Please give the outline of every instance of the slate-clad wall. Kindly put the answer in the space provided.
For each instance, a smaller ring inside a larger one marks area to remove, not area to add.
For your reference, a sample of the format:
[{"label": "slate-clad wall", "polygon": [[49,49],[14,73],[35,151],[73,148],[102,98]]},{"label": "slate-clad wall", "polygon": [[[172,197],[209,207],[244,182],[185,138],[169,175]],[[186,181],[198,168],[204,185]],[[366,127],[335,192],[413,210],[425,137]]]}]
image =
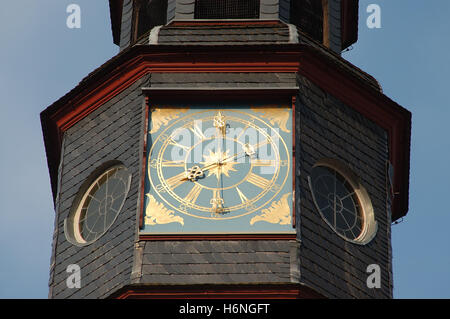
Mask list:
[{"label": "slate-clad wall", "polygon": [[[56,222],[57,230],[52,261],[49,298],[102,298],[129,282],[132,268],[134,245],[136,230],[136,213],[140,181],[139,150],[142,111],[144,99],[140,88],[147,85],[148,76],[132,85],[121,93],[87,116],[68,130],[64,138],[64,143],[61,184],[58,196]],[[111,228],[97,241],[85,247],[77,247],[67,241],[64,232],[64,220],[68,215],[80,187],[93,171],[102,164],[112,160],[121,161],[129,170],[132,174],[131,187],[121,212]],[[81,269],[81,289],[67,289],[66,280],[69,275],[66,271],[68,264],[78,264]]]},{"label": "slate-clad wall", "polygon": [[210,45],[225,44],[257,44],[280,43],[285,43],[289,42],[290,36],[288,27],[284,25],[280,26],[254,26],[249,25],[245,26],[226,26],[219,28],[212,28],[208,26],[183,27],[183,28],[168,26],[162,27],[159,32],[158,39],[158,44],[206,44]]},{"label": "slate-clad wall", "polygon": [[133,0],[124,0],[123,4],[122,17],[121,27],[120,42],[120,49],[122,50],[126,48],[130,45],[132,36],[132,28],[133,6]]},{"label": "slate-clad wall", "polygon": [[338,53],[340,53],[342,49],[341,44],[341,0],[328,0],[328,6],[329,26],[330,32],[329,37],[330,45],[330,49]]},{"label": "slate-clad wall", "polygon": [[172,21],[175,17],[176,1],[177,0],[168,0],[167,13],[167,22],[168,22]]},{"label": "slate-clad wall", "polygon": [[[223,284],[256,283],[260,284],[269,283],[285,283],[298,282],[298,272],[293,270],[298,267],[298,246],[297,241],[272,241],[262,240],[232,241],[227,240],[223,241],[154,241],[140,242],[140,255],[136,258],[142,262],[135,270],[133,284],[159,284],[163,285],[176,284]],[[291,269],[291,265],[297,266]]]},{"label": "slate-clad wall", "polygon": [[279,0],[260,0],[260,19],[268,19],[275,20],[279,18]]},{"label": "slate-clad wall", "polygon": [[[313,84],[302,76],[298,82],[300,89],[297,105],[297,115],[300,119],[297,125],[301,142],[297,151],[298,167],[297,175],[300,175],[300,235],[301,243],[300,252],[301,280],[326,296],[332,298],[387,298],[392,297],[392,274],[390,250],[390,218],[387,211],[386,182],[386,161],[388,157],[388,139],[385,131]],[[377,236],[368,244],[363,246],[347,242],[336,234],[322,219],[314,205],[307,178],[311,173],[313,165],[322,158],[337,159],[348,165],[353,172],[359,176],[371,199],[378,227]],[[366,270],[369,264],[378,264],[381,268],[381,289],[369,289],[366,285],[367,275]]]},{"label": "slate-clad wall", "polygon": [[195,5],[195,0],[175,0],[176,2],[175,15],[175,19],[177,20],[194,19]]},{"label": "slate-clad wall", "polygon": [[284,22],[287,23],[291,22],[290,21],[290,12],[291,0],[279,0],[279,19]]}]

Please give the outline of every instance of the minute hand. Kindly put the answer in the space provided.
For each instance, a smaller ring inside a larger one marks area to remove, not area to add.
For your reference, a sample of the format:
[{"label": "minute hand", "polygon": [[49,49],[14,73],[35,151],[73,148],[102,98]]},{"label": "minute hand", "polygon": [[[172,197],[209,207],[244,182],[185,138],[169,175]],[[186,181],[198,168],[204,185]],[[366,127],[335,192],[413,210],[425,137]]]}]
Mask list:
[{"label": "minute hand", "polygon": [[246,156],[250,156],[254,154],[255,154],[255,148],[257,148],[261,146],[260,143],[254,146],[247,144],[244,145],[244,151],[237,153],[231,156],[227,157],[222,160],[222,163],[227,162],[228,160],[236,158],[241,155],[245,153]]}]

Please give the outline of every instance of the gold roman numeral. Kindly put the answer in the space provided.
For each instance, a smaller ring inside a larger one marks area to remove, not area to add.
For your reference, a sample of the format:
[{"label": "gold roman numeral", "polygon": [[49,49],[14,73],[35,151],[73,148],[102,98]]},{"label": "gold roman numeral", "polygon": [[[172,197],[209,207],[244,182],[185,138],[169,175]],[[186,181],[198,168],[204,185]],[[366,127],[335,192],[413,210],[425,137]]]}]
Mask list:
[{"label": "gold roman numeral", "polygon": [[202,188],[200,185],[196,184],[195,184],[193,188],[191,190],[187,195],[185,198],[185,200],[192,204],[195,204],[202,190]]},{"label": "gold roman numeral", "polygon": [[187,181],[186,174],[187,173],[183,172],[181,173],[176,175],[170,178],[166,179],[166,182],[169,187],[173,189],[174,189],[179,186],[183,183]]},{"label": "gold roman numeral", "polygon": [[247,181],[256,186],[262,189],[264,189],[268,187],[270,183],[270,181],[260,176],[253,173],[250,173],[248,177]]},{"label": "gold roman numeral", "polygon": [[257,160],[252,160],[252,164],[255,166],[275,166],[276,162],[276,160],[269,160],[255,159]]},{"label": "gold roman numeral", "polygon": [[185,163],[182,161],[172,161],[164,160],[161,162],[161,166],[164,167],[184,167]]},{"label": "gold roman numeral", "polygon": [[202,131],[198,126],[194,124],[193,127],[188,128],[201,140],[205,140],[206,138],[206,137]]},{"label": "gold roman numeral", "polygon": [[242,203],[244,204],[248,202],[248,199],[242,192],[238,187],[236,187],[236,191],[237,191],[239,196]]},{"label": "gold roman numeral", "polygon": [[188,151],[189,149],[190,151],[190,147],[183,145],[180,144],[173,140],[172,137],[169,137],[168,140],[168,144],[178,147],[182,148]]}]

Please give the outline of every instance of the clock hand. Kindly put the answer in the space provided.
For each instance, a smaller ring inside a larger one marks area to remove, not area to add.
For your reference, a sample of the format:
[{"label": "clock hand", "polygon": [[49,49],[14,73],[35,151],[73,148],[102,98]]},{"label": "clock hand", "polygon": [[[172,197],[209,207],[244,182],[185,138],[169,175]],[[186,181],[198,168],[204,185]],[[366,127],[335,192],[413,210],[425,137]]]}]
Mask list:
[{"label": "clock hand", "polygon": [[231,156],[225,158],[220,162],[225,163],[228,161],[228,160],[236,158],[241,155],[245,153],[245,156],[249,156],[249,157],[255,154],[255,147],[247,143],[243,145],[243,151],[235,154]]},{"label": "clock hand", "polygon": [[193,167],[189,169],[185,172],[186,177],[181,180],[188,180],[193,182],[197,180],[199,177],[203,176],[203,170],[198,166],[193,166]]},{"label": "clock hand", "polygon": [[217,166],[219,166],[219,175],[221,175],[221,166],[230,161],[228,160],[234,159],[243,154],[250,157],[256,153],[255,148],[257,148],[264,142],[261,142],[253,146],[247,143],[243,145],[243,151],[227,157],[222,159],[222,152],[219,146],[219,160],[215,163],[208,164],[200,168],[199,166],[194,166],[186,171],[186,177],[181,180],[185,181],[187,180],[194,181],[198,179],[196,178],[203,176],[204,172]]},{"label": "clock hand", "polygon": [[215,168],[216,166],[220,166],[221,167],[224,163],[223,161],[219,161],[214,163],[208,164],[202,167],[196,166],[194,166],[189,169],[185,172],[185,177],[180,180],[185,181],[189,180],[192,181],[196,181],[199,177],[203,176],[205,171]]},{"label": "clock hand", "polygon": [[[245,152],[245,156],[251,156],[255,154],[256,153],[253,146],[247,143],[248,144],[244,144],[243,149],[244,147],[244,151],[238,153],[231,156],[226,157],[226,158],[219,158],[218,162],[208,164],[200,168],[197,167],[199,166],[195,166],[203,172],[216,167],[217,166],[221,166],[225,164],[230,160],[236,158],[240,158],[239,156],[244,154]],[[220,152],[219,155],[221,157],[222,155]]]}]

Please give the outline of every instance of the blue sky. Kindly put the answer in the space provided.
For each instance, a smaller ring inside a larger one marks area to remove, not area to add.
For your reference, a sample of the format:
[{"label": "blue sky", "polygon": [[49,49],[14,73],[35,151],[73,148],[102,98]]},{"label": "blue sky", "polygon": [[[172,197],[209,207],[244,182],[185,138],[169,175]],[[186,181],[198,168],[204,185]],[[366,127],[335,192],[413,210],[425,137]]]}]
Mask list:
[{"label": "blue sky", "polygon": [[[49,266],[54,218],[50,184],[40,123],[39,113],[74,87],[86,75],[118,53],[118,49],[112,42],[107,0],[76,0],[11,0],[4,1],[0,16],[0,177],[0,298],[47,298]],[[450,157],[450,110],[448,94],[450,81],[446,75],[450,73],[450,62],[448,58],[450,26],[450,0],[376,0],[370,1],[360,0],[359,40],[351,51],[343,53],[343,57],[375,77],[381,84],[386,95],[412,112],[413,120],[410,187],[410,210],[403,222],[392,227],[393,238],[394,296],[398,298],[450,298],[450,214],[448,200],[450,193],[448,164]],[[82,11],[82,29],[67,29],[66,24],[66,7],[71,3],[79,4]],[[381,7],[382,29],[369,29],[366,25],[366,7],[373,2]]]}]

